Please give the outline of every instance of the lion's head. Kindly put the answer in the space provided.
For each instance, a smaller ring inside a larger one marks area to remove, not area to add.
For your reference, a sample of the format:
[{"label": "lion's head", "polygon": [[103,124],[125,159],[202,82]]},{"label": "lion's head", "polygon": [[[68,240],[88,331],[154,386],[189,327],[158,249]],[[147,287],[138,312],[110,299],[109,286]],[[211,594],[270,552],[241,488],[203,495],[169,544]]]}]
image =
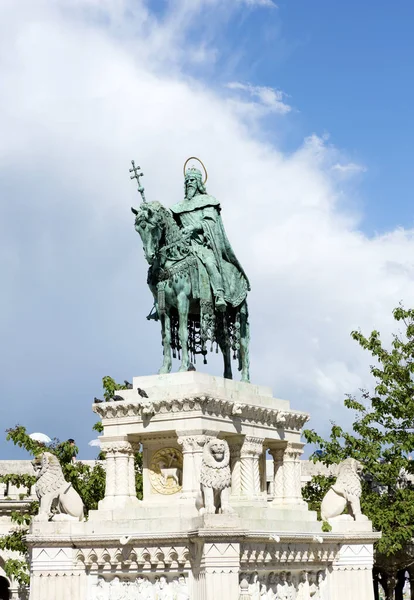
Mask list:
[{"label": "lion's head", "polygon": [[365,466],[357,460],[352,458],[348,458],[339,464],[337,480],[336,481],[335,486],[340,486],[348,494],[359,497],[361,494],[361,486],[359,472],[360,474]]},{"label": "lion's head", "polygon": [[228,444],[225,440],[221,440],[217,438],[213,438],[204,445],[203,456],[200,480],[202,484],[215,489],[222,489],[229,486],[231,481],[230,466],[230,453]]},{"label": "lion's head", "polygon": [[43,453],[35,457],[32,463],[37,478],[36,487],[36,492],[39,498],[48,493],[59,489],[64,482],[64,479],[62,471],[58,458],[49,452],[43,452]]},{"label": "lion's head", "polygon": [[209,466],[217,469],[223,468],[229,465],[230,458],[230,454],[228,445],[225,440],[221,440],[217,438],[213,438],[206,443],[204,447],[203,454],[203,462]]}]

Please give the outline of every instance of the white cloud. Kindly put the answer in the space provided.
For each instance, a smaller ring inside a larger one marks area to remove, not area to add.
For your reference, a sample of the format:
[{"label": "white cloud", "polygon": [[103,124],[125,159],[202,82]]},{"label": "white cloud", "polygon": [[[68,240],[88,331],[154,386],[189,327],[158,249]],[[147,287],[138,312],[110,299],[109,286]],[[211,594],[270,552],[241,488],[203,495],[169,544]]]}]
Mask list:
[{"label": "white cloud", "polygon": [[[358,217],[347,209],[346,184],[336,176],[339,153],[322,138],[313,134],[291,155],[257,138],[235,106],[214,89],[189,77],[181,69],[188,46],[182,29],[191,25],[188,14],[179,21],[179,10],[161,22],[142,4],[116,1],[34,2],[9,0],[0,6],[0,169],[2,286],[0,298],[1,361],[5,375],[2,392],[9,402],[5,425],[23,422],[52,434],[89,441],[88,419],[92,420],[90,403],[102,375],[112,374],[119,379],[156,371],[161,358],[158,325],[144,319],[151,305],[142,250],[128,207],[139,200],[127,171],[132,157],[142,165],[147,198],[171,204],[182,196],[182,164],[189,154],[201,156],[209,171],[209,192],[220,198],[227,231],[237,254],[251,278],[252,381],[272,385],[275,395],[290,399],[294,407],[311,411],[317,427],[324,428],[330,418],[345,419],[340,407],[343,395],[367,384],[369,359],[348,336],[353,328],[379,328],[388,340],[392,329],[391,310],[402,299],[409,303],[414,294],[414,232],[401,229],[370,238],[360,232]],[[266,110],[289,112],[282,92],[233,83],[233,90],[249,92]],[[55,425],[56,403],[65,408],[65,421]],[[218,369],[214,357],[206,369]]]},{"label": "white cloud", "polygon": [[366,167],[362,165],[356,163],[350,162],[349,163],[343,164],[337,163],[332,166],[332,170],[336,171],[342,175],[346,175],[346,176],[355,174],[359,173],[363,173],[367,171]]},{"label": "white cloud", "polygon": [[242,4],[244,4],[248,6],[255,6],[262,7],[277,8],[277,4],[271,0],[237,0]]},{"label": "white cloud", "polygon": [[244,102],[245,105],[255,108],[262,116],[269,113],[274,113],[284,115],[288,113],[293,109],[284,100],[287,95],[283,92],[270,87],[262,86],[254,86],[250,84],[244,84],[240,82],[231,82],[227,84],[228,89],[244,92],[249,96],[257,100],[254,102]]}]

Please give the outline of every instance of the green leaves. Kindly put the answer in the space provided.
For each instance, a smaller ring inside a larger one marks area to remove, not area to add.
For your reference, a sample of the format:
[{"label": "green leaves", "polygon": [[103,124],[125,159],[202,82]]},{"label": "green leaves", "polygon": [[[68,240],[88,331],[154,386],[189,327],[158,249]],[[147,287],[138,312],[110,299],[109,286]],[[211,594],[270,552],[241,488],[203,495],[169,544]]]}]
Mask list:
[{"label": "green leaves", "polygon": [[306,483],[302,490],[302,498],[308,503],[309,509],[318,512],[318,519],[321,519],[320,510],[321,502],[326,493],[333,484],[335,483],[336,477],[331,476],[327,477],[322,475],[315,475],[311,481]]},{"label": "green leaves", "polygon": [[113,397],[118,390],[123,390],[127,389],[126,383],[125,385],[116,383],[114,379],[109,376],[104,376],[102,380],[105,401],[109,401]]},{"label": "green leaves", "polygon": [[[355,458],[364,464],[365,479],[361,501],[362,510],[372,521],[375,530],[382,531],[382,538],[376,544],[377,559],[383,567],[398,564],[400,569],[414,559],[410,555],[411,541],[414,537],[414,485],[409,481],[401,484],[401,472],[414,473],[414,465],[409,456],[414,449],[414,311],[400,306],[393,311],[394,319],[405,328],[393,336],[390,348],[384,347],[379,331],[373,331],[367,338],[359,331],[352,331],[351,336],[359,345],[370,353],[374,362],[370,369],[375,381],[374,394],[362,389],[360,400],[347,396],[344,401],[345,406],[355,413],[352,432],[346,432],[338,425],[333,423],[328,441],[312,430],[306,430],[304,434],[306,441],[315,445],[322,451],[320,457],[316,452],[311,456],[314,461],[321,460],[328,465],[340,462],[349,456]],[[320,479],[315,478],[304,488],[303,495],[310,505],[317,508],[323,496],[324,485]]]},{"label": "green leaves", "polygon": [[[87,511],[97,509],[99,501],[105,497],[105,471],[102,465],[98,460],[92,467],[79,461],[73,462],[73,456],[78,453],[78,448],[72,445],[67,441],[61,442],[56,438],[47,446],[31,439],[23,425],[18,425],[7,430],[7,440],[11,441],[16,445],[27,450],[32,456],[36,456],[45,451],[55,454],[59,459],[65,479],[70,482],[80,495]],[[38,501],[25,504],[24,510],[12,512],[11,518],[15,526],[7,535],[0,537],[0,548],[12,551],[17,551],[27,558],[27,547],[25,539],[32,518],[38,511]],[[21,585],[28,585],[29,581],[28,563],[24,560],[11,559],[6,561],[4,569],[8,577],[14,578]],[[36,480],[35,476],[23,474],[9,474],[0,476],[0,482],[19,487],[27,488],[30,492]],[[105,400],[109,400],[118,390],[127,389],[126,385],[117,384],[111,377],[107,376],[102,379]],[[135,455],[135,479],[137,496],[141,499],[143,486],[142,477],[142,454],[138,452]],[[101,434],[104,428],[99,420],[92,428]],[[100,453],[100,460],[105,457]]]},{"label": "green leaves", "polygon": [[29,573],[28,564],[25,560],[13,559],[9,559],[5,561],[4,570],[8,578],[10,579],[14,578],[21,586],[28,586],[30,582],[30,578]]}]

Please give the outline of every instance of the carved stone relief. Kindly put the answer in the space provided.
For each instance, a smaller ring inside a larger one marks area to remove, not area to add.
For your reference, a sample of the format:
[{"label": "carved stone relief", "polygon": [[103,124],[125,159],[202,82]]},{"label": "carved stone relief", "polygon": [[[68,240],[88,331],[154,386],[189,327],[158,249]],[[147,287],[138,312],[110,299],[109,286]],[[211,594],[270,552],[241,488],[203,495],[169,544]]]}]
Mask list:
[{"label": "carved stone relief", "polygon": [[252,600],[328,600],[326,574],[325,570],[316,571],[274,571],[263,573],[257,571],[253,572],[242,572],[239,577],[240,585],[240,597],[248,597]]},{"label": "carved stone relief", "polygon": [[134,579],[115,576],[111,578],[98,577],[96,584],[92,586],[91,591],[89,596],[89,600],[190,600],[187,579],[184,574],[174,575],[169,575],[145,576],[139,575]]},{"label": "carved stone relief", "polygon": [[183,456],[181,451],[175,448],[163,448],[154,453],[150,464],[149,475],[152,487],[157,493],[164,495],[169,495],[181,492],[182,486]]}]

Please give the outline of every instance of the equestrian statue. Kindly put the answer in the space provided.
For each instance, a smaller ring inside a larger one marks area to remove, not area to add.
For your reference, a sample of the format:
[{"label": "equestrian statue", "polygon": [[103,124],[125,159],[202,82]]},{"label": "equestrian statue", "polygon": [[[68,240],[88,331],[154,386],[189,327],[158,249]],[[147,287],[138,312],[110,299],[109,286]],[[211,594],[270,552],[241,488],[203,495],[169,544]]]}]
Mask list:
[{"label": "equestrian statue", "polygon": [[[131,179],[137,179],[142,201],[138,209],[131,208],[135,218],[135,229],[141,236],[145,257],[149,265],[147,282],[154,297],[154,306],[148,318],[161,321],[163,353],[163,363],[159,373],[170,373],[172,366],[172,356],[181,358],[180,371],[194,370],[197,355],[202,355],[205,363],[208,349],[220,348],[224,361],[224,377],[232,380],[231,357],[237,359],[242,381],[249,382],[249,332],[248,311],[246,298],[250,287],[248,279],[234,253],[226,235],[221,216],[220,202],[206,192],[207,172],[202,162],[192,156],[184,165],[184,200],[168,208],[157,202],[147,202],[140,180],[142,173],[132,160]],[[189,161],[194,159],[201,163],[204,171],[204,179],[201,171],[193,166],[186,168]]]}]

